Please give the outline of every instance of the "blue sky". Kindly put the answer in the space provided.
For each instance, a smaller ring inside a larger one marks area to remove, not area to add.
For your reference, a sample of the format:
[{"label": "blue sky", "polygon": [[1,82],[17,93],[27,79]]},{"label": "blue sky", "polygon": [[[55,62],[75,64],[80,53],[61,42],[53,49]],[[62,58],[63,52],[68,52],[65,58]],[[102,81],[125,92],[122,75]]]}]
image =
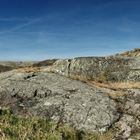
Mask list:
[{"label": "blue sky", "polygon": [[41,60],[51,58],[64,58],[80,56],[103,56],[135,48],[140,48],[140,0],[0,0],[0,60]]}]

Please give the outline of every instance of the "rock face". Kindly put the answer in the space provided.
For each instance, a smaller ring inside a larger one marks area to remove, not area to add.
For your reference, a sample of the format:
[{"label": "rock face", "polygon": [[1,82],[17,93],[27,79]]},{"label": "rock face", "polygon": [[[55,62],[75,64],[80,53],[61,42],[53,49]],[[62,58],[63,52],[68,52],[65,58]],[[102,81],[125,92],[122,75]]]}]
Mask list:
[{"label": "rock face", "polygon": [[129,66],[131,70],[129,71],[131,72],[129,72],[127,77],[128,81],[140,81],[140,57],[136,57],[138,58],[133,58],[131,62],[130,64],[129,62]]},{"label": "rock face", "polygon": [[132,90],[127,90],[128,94],[128,96],[124,99],[122,101],[120,107],[120,112],[122,112],[122,114],[118,122],[115,123],[115,126],[117,130],[118,130],[116,135],[117,139],[126,139],[130,138],[135,140],[140,139],[140,89],[130,89]]},{"label": "rock face", "polygon": [[72,59],[60,60],[56,61],[51,68],[51,71],[69,77],[73,78],[89,80],[93,80],[101,82],[110,81],[140,81],[140,57],[136,58],[132,58],[110,57],[89,57],[85,58],[76,58]]},{"label": "rock face", "polygon": [[116,105],[115,101],[111,99],[107,96],[106,91],[100,89],[96,87],[92,87],[86,84],[79,81],[73,80],[54,74],[41,72],[35,73],[22,73],[15,71],[10,71],[0,75],[0,104],[4,106],[7,105],[12,107],[14,112],[24,114],[30,113],[30,114],[39,116],[46,117],[55,121],[58,123],[60,122],[67,123],[72,126],[78,129],[82,130],[86,130],[91,132],[94,131],[105,131],[113,124],[117,121],[120,116],[116,109]]}]

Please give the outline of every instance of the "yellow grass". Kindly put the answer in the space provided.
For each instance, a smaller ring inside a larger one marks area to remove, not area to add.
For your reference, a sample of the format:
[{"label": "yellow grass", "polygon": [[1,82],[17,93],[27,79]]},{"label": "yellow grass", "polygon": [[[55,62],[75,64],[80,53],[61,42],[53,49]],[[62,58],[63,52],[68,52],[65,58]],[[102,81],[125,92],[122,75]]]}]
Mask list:
[{"label": "yellow grass", "polygon": [[92,81],[88,83],[90,83],[90,84],[105,88],[114,89],[114,90],[121,89],[128,89],[128,88],[130,89],[135,88],[133,89],[140,88],[140,82],[122,82],[110,83],[112,82],[106,83],[99,83]]},{"label": "yellow grass", "polygon": [[111,92],[113,93],[107,93],[108,96],[112,99],[117,99],[121,97],[125,97],[129,94],[127,94],[123,92],[113,92],[115,93]]},{"label": "yellow grass", "polygon": [[26,73],[35,72],[39,72],[40,70],[40,68],[38,67],[24,67],[26,68],[21,68],[17,69],[17,72]]},{"label": "yellow grass", "polygon": [[121,89],[140,89],[140,82],[135,82],[131,81],[125,82],[108,82],[104,81],[106,82],[101,82],[93,81],[89,79],[89,80],[85,77],[78,76],[72,77],[73,76],[69,77],[72,79],[81,81],[86,83],[92,86],[94,85],[102,88],[107,88],[116,90]]}]

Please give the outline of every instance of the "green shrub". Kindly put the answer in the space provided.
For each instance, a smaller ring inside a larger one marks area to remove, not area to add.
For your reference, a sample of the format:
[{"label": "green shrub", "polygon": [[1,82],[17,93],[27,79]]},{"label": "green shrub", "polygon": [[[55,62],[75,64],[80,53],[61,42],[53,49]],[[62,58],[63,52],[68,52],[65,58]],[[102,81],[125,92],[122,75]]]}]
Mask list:
[{"label": "green shrub", "polygon": [[93,134],[89,134],[82,131],[78,131],[73,128],[69,127],[70,126],[60,124],[59,126],[55,123],[51,122],[46,119],[37,118],[33,117],[23,117],[12,114],[10,110],[3,108],[5,109],[0,109],[0,138],[4,139],[5,140],[112,140],[114,133],[110,131],[104,134],[97,133]]}]

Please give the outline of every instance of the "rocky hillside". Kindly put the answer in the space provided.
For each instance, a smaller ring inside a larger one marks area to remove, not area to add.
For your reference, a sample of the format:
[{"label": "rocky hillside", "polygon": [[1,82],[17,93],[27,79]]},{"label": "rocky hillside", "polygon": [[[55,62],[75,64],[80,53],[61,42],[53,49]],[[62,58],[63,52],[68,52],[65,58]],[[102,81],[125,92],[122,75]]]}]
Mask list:
[{"label": "rocky hillside", "polygon": [[125,53],[116,54],[115,56],[128,57],[140,57],[140,48],[136,48],[136,49],[129,51],[123,52]]},{"label": "rocky hillside", "polygon": [[[62,125],[66,125],[75,129],[83,134],[87,133],[91,134],[95,134],[99,136],[103,134],[108,134],[108,132],[112,132],[111,137],[103,138],[105,140],[140,140],[140,67],[140,58],[138,57],[93,57],[83,57],[71,59],[46,61],[41,62],[29,67],[17,69],[6,72],[0,74],[0,107],[10,107],[13,114],[24,116],[46,118],[56,124],[55,130],[50,129],[53,134]],[[70,136],[65,138],[62,136],[56,139],[61,140],[63,139],[68,140],[97,140],[97,137],[87,138],[76,138],[70,139]],[[5,127],[2,131],[0,127],[0,135],[4,133],[5,134],[11,135],[11,130],[5,132]],[[0,109],[0,118],[2,113]],[[45,135],[47,133],[41,132]],[[29,139],[27,135],[26,139]],[[4,122],[0,122],[0,124]]]},{"label": "rocky hillside", "polygon": [[50,66],[51,66],[58,60],[56,59],[49,59],[47,60],[46,60],[34,63],[32,66],[35,67]]},{"label": "rocky hillside", "polygon": [[114,136],[115,139],[122,138],[130,138],[128,137],[140,138],[138,134],[140,129],[139,111],[140,103],[140,86],[134,89],[131,86],[130,90],[129,87],[123,89],[113,90],[92,85],[75,80],[70,79],[53,73],[48,73],[43,70],[29,70],[28,72],[20,69],[7,72],[0,74],[0,103],[1,107],[10,106],[14,114],[26,115],[35,116],[46,117],[51,120],[58,124],[67,124],[72,127],[78,130],[92,133],[97,132],[106,132],[112,129],[117,130]]},{"label": "rocky hillside", "polygon": [[9,70],[20,68],[31,66],[35,63],[38,63],[35,61],[29,62],[25,62],[19,61],[21,62],[16,61],[18,62],[14,61],[0,61],[0,72],[11,71]]},{"label": "rocky hillside", "polygon": [[[39,63],[38,66],[43,66],[47,65],[46,70],[68,77],[86,81],[87,80],[91,80],[103,83],[104,82],[113,82],[136,81],[140,81],[140,49],[134,49],[136,50],[129,51],[125,53],[120,54],[108,57],[82,57],[70,59],[55,60],[49,61],[51,60],[45,61],[43,61]],[[33,65],[36,66],[37,66],[37,65]],[[48,66],[47,64],[48,62]]]},{"label": "rocky hillside", "polygon": [[72,78],[83,80],[91,80],[101,82],[106,82],[111,81],[111,82],[130,81],[140,81],[140,57],[135,58],[131,58],[113,57],[83,57],[81,58],[68,59],[62,60],[58,60],[50,67],[48,68],[47,66],[46,70],[48,69],[49,71]]}]

